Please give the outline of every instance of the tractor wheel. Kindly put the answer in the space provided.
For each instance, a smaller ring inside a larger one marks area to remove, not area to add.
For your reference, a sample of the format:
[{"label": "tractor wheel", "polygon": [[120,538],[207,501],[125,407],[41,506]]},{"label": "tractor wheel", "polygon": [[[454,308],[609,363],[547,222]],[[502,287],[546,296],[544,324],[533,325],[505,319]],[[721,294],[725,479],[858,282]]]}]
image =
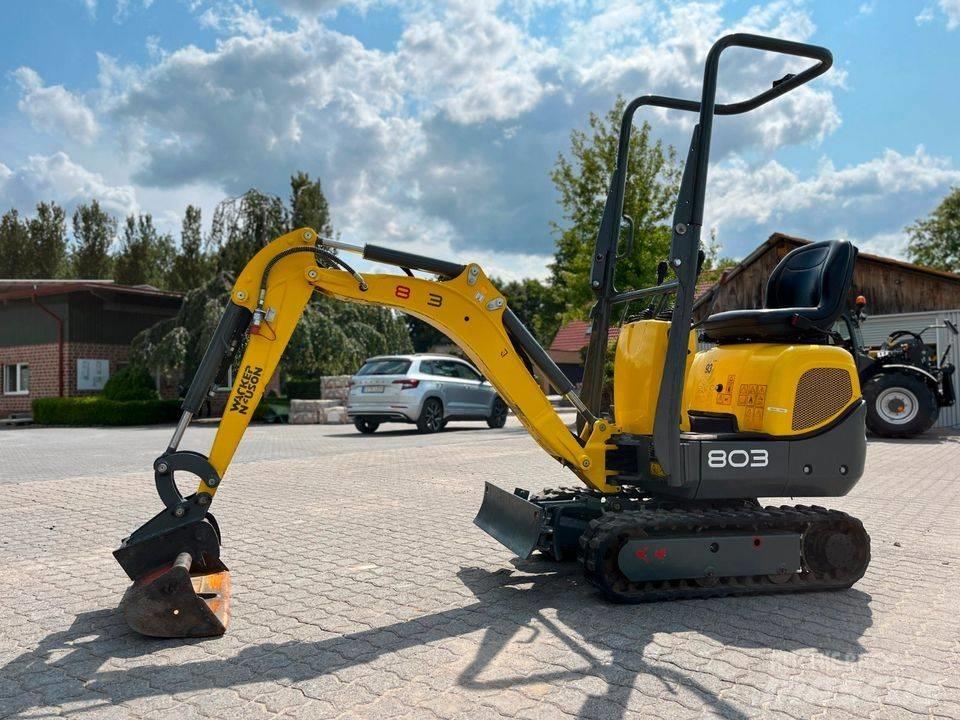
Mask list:
[{"label": "tractor wheel", "polygon": [[441,401],[436,398],[430,398],[425,401],[420,413],[417,423],[418,431],[423,434],[438,432],[443,429],[445,423],[443,415],[443,407]]},{"label": "tractor wheel", "polygon": [[504,427],[507,418],[508,410],[507,406],[498,395],[493,402],[491,413],[487,420],[488,427],[496,429]]},{"label": "tractor wheel", "polygon": [[880,436],[906,438],[918,435],[929,429],[936,421],[939,415],[939,409],[934,392],[923,380],[910,374],[902,373],[881,373],[869,379],[862,388],[863,395],[867,405],[867,426],[870,431]]},{"label": "tractor wheel", "polygon": [[361,417],[354,420],[355,427],[360,433],[367,434],[373,434],[378,428],[380,423]]}]

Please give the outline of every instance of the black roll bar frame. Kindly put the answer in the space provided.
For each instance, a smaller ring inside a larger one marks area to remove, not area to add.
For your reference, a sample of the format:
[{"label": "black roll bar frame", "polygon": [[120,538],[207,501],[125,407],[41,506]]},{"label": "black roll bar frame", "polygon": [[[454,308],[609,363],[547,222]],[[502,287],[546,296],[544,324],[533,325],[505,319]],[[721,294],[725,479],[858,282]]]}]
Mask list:
[{"label": "black roll bar frame", "polygon": [[[670,487],[681,487],[684,483],[679,424],[688,341],[695,287],[699,269],[700,239],[714,115],[736,115],[752,111],[825,73],[833,64],[832,54],[824,47],[757,35],[740,33],[724,36],[713,45],[706,58],[700,102],[657,95],[647,95],[636,98],[626,106],[621,120],[616,163],[595,245],[590,280],[597,301],[591,311],[592,329],[585,361],[583,386],[580,397],[592,414],[599,416],[608,333],[612,309],[615,304],[669,292],[676,294],[663,373],[659,389],[654,427],[653,451]],[[673,217],[669,264],[676,277],[676,281],[651,288],[620,293],[615,289],[614,279],[626,183],[626,174],[633,118],[638,109],[648,106],[699,113],[699,120],[693,131]],[[731,47],[740,47],[812,59],[817,62],[798,73],[787,75],[773,82],[770,88],[749,99],[733,103],[715,104],[721,53]]]}]

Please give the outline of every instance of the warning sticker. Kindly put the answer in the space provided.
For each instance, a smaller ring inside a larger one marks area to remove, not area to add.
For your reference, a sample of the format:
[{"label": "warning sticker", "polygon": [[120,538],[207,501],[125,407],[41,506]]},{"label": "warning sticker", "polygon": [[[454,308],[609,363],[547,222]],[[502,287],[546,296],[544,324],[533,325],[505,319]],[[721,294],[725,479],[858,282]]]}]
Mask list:
[{"label": "warning sticker", "polygon": [[717,384],[717,389],[716,404],[721,405],[732,405],[732,395],[735,382],[735,375],[728,375],[727,380],[725,385]]},{"label": "warning sticker", "polygon": [[767,385],[757,384],[740,384],[737,405],[741,406],[762,408],[765,401],[765,397]]}]

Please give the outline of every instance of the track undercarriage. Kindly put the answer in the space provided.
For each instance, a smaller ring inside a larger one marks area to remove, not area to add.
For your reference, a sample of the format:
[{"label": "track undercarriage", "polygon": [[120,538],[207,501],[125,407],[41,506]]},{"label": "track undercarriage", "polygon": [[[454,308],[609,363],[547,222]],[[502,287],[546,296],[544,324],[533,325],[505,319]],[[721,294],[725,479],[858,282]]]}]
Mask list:
[{"label": "track undercarriage", "polygon": [[[521,489],[511,494],[489,484],[476,523],[523,558],[536,551],[555,560],[580,560],[587,580],[615,602],[636,603],[677,599],[842,589],[850,587],[863,576],[870,559],[870,540],[860,521],[844,513],[815,506],[763,507],[754,499],[678,504],[675,500],[653,498],[629,491],[606,496],[590,491],[570,488],[550,489],[531,496]],[[510,527],[497,528],[495,518],[511,517]],[[527,518],[523,526],[517,525],[517,518]]]}]

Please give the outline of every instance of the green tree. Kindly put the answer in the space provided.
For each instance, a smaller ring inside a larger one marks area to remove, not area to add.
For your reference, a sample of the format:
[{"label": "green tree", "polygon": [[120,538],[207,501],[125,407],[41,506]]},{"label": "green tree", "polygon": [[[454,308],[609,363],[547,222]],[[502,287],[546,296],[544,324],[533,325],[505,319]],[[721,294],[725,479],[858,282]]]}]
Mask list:
[{"label": "green tree", "polygon": [[219,269],[227,272],[236,277],[254,254],[267,244],[287,231],[289,214],[281,198],[252,189],[241,196],[222,201],[214,211],[211,233],[211,245],[215,248]]},{"label": "green tree", "polygon": [[[187,291],[178,316],[159,323],[138,335],[132,343],[132,359],[150,370],[157,379],[170,383],[185,383],[195,372],[203,353],[228,301],[233,279],[259,249],[292,227],[311,226],[326,237],[332,235],[328,206],[319,182],[301,172],[291,177],[291,207],[289,211],[279,198],[252,190],[239,197],[223,201],[214,212],[210,242],[220,269],[208,280]],[[358,305],[316,296],[306,308],[285,352],[279,368],[283,379],[354,373],[366,358],[376,354],[413,352],[410,334],[401,314],[382,307]],[[200,211],[188,209],[184,222],[181,258],[200,247]]]},{"label": "green tree", "polygon": [[[564,221],[554,224],[557,244],[552,271],[552,284],[563,304],[565,315],[582,317],[593,300],[589,277],[594,245],[611,176],[615,168],[620,120],[625,106],[624,99],[618,98],[613,108],[604,116],[591,113],[588,120],[589,131],[572,131],[569,156],[559,155],[551,177],[560,195]],[[675,149],[652,138],[650,125],[645,122],[631,131],[631,151],[628,163],[624,213],[633,218],[635,229],[633,252],[617,261],[616,286],[623,289],[644,287],[654,282],[657,263],[669,253],[670,236],[669,223],[679,185],[681,170]]]},{"label": "green tree", "polygon": [[0,221],[0,278],[18,279],[35,277],[33,259],[30,250],[30,239],[27,223],[21,220],[16,209],[11,209],[3,215]]},{"label": "green tree", "polygon": [[138,334],[131,343],[131,359],[133,363],[149,369],[159,386],[163,380],[174,386],[186,383],[196,372],[203,354],[228,302],[232,281],[226,274],[217,274],[202,284],[186,292],[183,302],[176,316],[159,322]]},{"label": "green tree", "polygon": [[954,272],[960,272],[960,186],[951,190],[938,206],[927,218],[922,219],[905,229],[909,237],[908,256],[912,262],[929,267]]},{"label": "green tree", "polygon": [[170,271],[174,251],[172,238],[168,235],[160,235],[154,227],[151,214],[142,214],[137,217],[132,215],[126,218],[120,250],[116,258],[115,279],[120,284],[135,285],[146,284],[161,288],[165,287]]},{"label": "green tree", "polygon": [[203,247],[201,209],[192,205],[187,205],[182,223],[180,245],[173,261],[168,285],[169,289],[184,292],[204,284],[210,279],[213,271],[213,261]]},{"label": "green tree", "polygon": [[299,171],[290,177],[291,190],[290,205],[291,211],[290,228],[310,227],[317,231],[322,238],[330,238],[333,233],[328,203],[322,190],[320,179],[312,180],[307,173]]},{"label": "green tree", "polygon": [[70,256],[71,271],[74,277],[84,279],[106,279],[112,276],[113,260],[110,254],[110,247],[117,230],[117,220],[101,208],[96,199],[88,205],[80,205],[75,210],[72,219],[74,241]]},{"label": "green tree", "polygon": [[506,299],[508,306],[533,334],[541,345],[548,347],[560,326],[564,310],[561,298],[552,285],[532,278],[507,282],[492,278],[494,285],[499,288]]},{"label": "green tree", "polygon": [[386,308],[348,303],[324,297],[315,297],[306,310],[290,341],[281,366],[285,378],[312,378],[324,375],[354,374],[367,358],[375,355],[399,353],[410,353],[414,351],[409,332],[401,315]]},{"label": "green tree", "polygon": [[429,352],[434,346],[449,344],[453,342],[443,333],[427,323],[411,315],[403,315],[414,352]]},{"label": "green tree", "polygon": [[36,278],[51,278],[62,277],[67,270],[66,263],[67,252],[65,211],[55,203],[40,202],[36,207],[36,215],[28,221],[29,251],[32,256],[32,276]]}]

